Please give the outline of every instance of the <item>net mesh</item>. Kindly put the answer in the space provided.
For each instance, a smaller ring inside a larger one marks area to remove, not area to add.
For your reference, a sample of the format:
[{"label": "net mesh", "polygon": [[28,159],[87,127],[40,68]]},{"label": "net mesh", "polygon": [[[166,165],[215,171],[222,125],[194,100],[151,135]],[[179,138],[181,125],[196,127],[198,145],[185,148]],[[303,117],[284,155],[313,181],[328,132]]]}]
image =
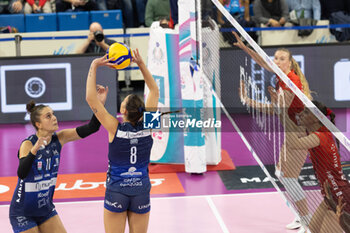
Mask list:
[{"label": "net mesh", "polygon": [[[212,0],[215,11],[222,13],[224,20],[237,32],[237,38],[227,29],[221,31],[214,20],[209,17],[202,18],[200,61],[206,84],[212,87],[211,90],[219,100],[223,113],[233,126],[230,130],[238,132],[244,142],[256,160],[276,189],[280,192],[293,212],[300,217],[304,226],[309,228],[311,232],[320,232],[321,228],[327,232],[341,231],[334,214],[328,219],[314,213],[326,207],[334,209],[341,195],[344,202],[350,202],[350,191],[349,184],[345,176],[350,156],[349,150],[350,146],[349,140],[344,135],[330,120],[333,116],[325,106],[315,105],[307,95],[307,84],[300,79],[305,69],[303,55],[293,54],[293,58],[296,63],[291,68],[298,74],[287,76],[276,64],[289,51],[276,49],[270,49],[262,50],[248,34],[225,9],[218,0]],[[324,197],[328,197],[327,205],[322,205]],[[232,42],[236,43],[242,41],[238,46],[232,46]],[[229,41],[227,32],[231,35]],[[340,142],[338,148],[336,140]],[[275,53],[280,50],[280,54]]]}]

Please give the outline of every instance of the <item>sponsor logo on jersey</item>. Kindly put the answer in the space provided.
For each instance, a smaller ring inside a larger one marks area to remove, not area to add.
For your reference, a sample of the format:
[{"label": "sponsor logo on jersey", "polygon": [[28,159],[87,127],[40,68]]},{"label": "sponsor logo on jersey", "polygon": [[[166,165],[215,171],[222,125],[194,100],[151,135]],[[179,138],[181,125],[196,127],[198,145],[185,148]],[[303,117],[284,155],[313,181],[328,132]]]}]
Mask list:
[{"label": "sponsor logo on jersey", "polygon": [[149,203],[145,205],[140,205],[139,204],[138,209],[142,210],[140,209],[146,209],[150,207],[150,203]]},{"label": "sponsor logo on jersey", "polygon": [[37,164],[37,168],[40,172],[42,169],[42,161],[38,161]]},{"label": "sponsor logo on jersey", "polygon": [[38,198],[47,197],[49,195],[49,191],[45,191],[47,192],[42,192],[38,193]]},{"label": "sponsor logo on jersey", "polygon": [[23,216],[18,216],[20,217],[16,217],[18,226],[20,227],[24,227],[24,226],[28,225],[28,223],[27,218]]},{"label": "sponsor logo on jersey", "polygon": [[117,203],[119,202],[111,202],[107,200],[105,200],[105,202],[106,204],[115,208],[117,208],[121,209],[122,207],[122,205],[120,204]]},{"label": "sponsor logo on jersey", "polygon": [[142,172],[138,172],[135,170],[138,170],[134,167],[130,167],[128,170],[128,172],[121,173],[121,176],[129,177],[130,176],[142,176]]},{"label": "sponsor logo on jersey", "polygon": [[21,199],[22,190],[23,186],[23,180],[21,179],[19,183],[18,189],[16,202],[19,203]]},{"label": "sponsor logo on jersey", "polygon": [[25,191],[28,192],[37,192],[43,190],[47,190],[51,187],[54,187],[56,183],[56,179],[58,178],[52,178],[49,180],[45,180],[37,182],[26,182],[25,185]]},{"label": "sponsor logo on jersey", "polygon": [[43,178],[43,175],[37,175],[33,177],[35,178],[34,179],[35,181],[40,180]]},{"label": "sponsor logo on jersey", "polygon": [[135,139],[131,139],[130,142],[131,145],[138,144],[138,140],[136,137]]}]

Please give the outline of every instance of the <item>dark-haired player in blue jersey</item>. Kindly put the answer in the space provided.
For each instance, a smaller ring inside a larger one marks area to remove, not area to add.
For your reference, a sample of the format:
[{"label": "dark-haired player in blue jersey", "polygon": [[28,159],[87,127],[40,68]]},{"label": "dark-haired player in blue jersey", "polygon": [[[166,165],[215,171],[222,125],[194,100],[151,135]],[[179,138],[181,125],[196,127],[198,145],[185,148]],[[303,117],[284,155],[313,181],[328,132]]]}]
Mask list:
[{"label": "dark-haired player in blue jersey", "polygon": [[108,113],[104,106],[98,100],[96,90],[96,71],[98,67],[103,66],[113,67],[105,57],[95,59],[91,64],[87,80],[86,100],[96,116],[109,133],[109,151],[108,155],[109,163],[109,168],[107,173],[106,190],[104,205],[104,223],[106,233],[120,233],[124,232],[127,218],[128,220],[130,232],[137,233],[146,233],[148,228],[150,205],[150,193],[151,185],[148,172],[148,167],[153,141],[149,130],[144,129],[142,119],[144,111],[155,111],[158,105],[159,91],[156,83],[141,57],[138,50],[135,50],[133,60],[138,66],[150,91],[147,99],[146,104],[136,95],[131,94],[126,97],[121,104],[120,112],[124,115],[122,124],[115,117]]},{"label": "dark-haired player in blue jersey", "polygon": [[[58,123],[53,111],[50,107],[42,104],[36,106],[34,101],[27,103],[27,110],[30,114],[31,122],[37,132],[22,141],[18,154],[19,160],[19,166],[17,172],[19,179],[10,206],[10,221],[14,232],[37,233],[65,233],[66,231],[55,209],[53,202],[53,198],[60,160],[61,149],[65,143],[83,138],[97,131],[100,127],[100,123],[94,115],[88,124],[80,126],[76,128],[64,129],[57,132],[58,128]],[[102,106],[105,103],[108,91],[108,88],[98,85],[97,96]]]}]

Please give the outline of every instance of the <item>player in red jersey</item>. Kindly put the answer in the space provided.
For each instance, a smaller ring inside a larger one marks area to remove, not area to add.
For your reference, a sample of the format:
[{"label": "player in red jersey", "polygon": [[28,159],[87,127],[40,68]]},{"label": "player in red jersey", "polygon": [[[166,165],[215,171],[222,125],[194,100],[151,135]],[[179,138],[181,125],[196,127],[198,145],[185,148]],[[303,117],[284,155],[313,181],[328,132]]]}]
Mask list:
[{"label": "player in red jersey", "polygon": [[[307,150],[296,150],[289,148],[287,150],[285,145],[291,142],[290,137],[293,135],[302,136],[306,136],[304,128],[298,126],[296,116],[304,110],[304,105],[298,97],[290,95],[290,100],[283,94],[291,91],[281,79],[277,76],[277,81],[276,88],[268,87],[272,98],[279,98],[282,104],[277,104],[279,110],[278,115],[280,120],[283,124],[285,135],[285,139],[280,151],[279,161],[276,170],[276,175],[279,180],[284,186],[293,204],[295,205],[298,212],[304,225],[309,225],[311,218],[308,208],[304,192],[298,181],[299,176],[301,169],[304,164],[307,157]],[[273,61],[288,78],[310,99],[312,99],[308,83],[298,64],[292,56],[291,51],[281,48],[276,50]],[[236,32],[232,32],[238,41],[234,45],[240,48],[245,52],[259,65],[270,72],[274,72],[262,57],[244,44]],[[260,104],[251,99],[246,96],[242,96],[244,101],[249,106],[260,106],[271,111],[276,108],[270,104]],[[287,229],[296,229],[302,226],[298,217],[294,221],[286,226]],[[241,83],[241,90],[244,95],[244,83]],[[299,232],[304,233],[305,229],[301,228]]]},{"label": "player in red jersey", "polygon": [[[331,132],[320,122],[318,118],[314,116],[309,109],[305,109],[300,115],[300,124],[305,127],[308,132],[308,136],[299,138],[297,137],[293,138],[294,143],[288,145],[294,149],[308,149],[315,173],[316,176],[320,184],[322,194],[324,199],[315,212],[310,223],[309,228],[312,232],[330,232],[334,233],[339,232],[343,232],[350,233],[350,184],[346,179],[343,173],[338,148]],[[316,101],[312,101],[315,105],[324,115],[329,116],[334,125],[335,114],[321,103]],[[342,228],[340,230],[339,223]]]}]

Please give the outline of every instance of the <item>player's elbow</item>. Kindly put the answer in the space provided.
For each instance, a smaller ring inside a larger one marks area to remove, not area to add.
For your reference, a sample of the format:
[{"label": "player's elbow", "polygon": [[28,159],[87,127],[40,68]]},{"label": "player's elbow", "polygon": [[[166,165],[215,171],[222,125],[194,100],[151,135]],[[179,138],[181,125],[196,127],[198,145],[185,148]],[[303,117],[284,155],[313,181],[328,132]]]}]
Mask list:
[{"label": "player's elbow", "polygon": [[86,96],[86,101],[91,109],[93,109],[95,105],[94,102],[95,104],[94,98],[90,97],[91,96]]},{"label": "player's elbow", "polygon": [[26,173],[21,169],[18,169],[17,172],[18,177],[21,179],[25,179],[27,175],[28,174],[24,174]]},{"label": "player's elbow", "polygon": [[92,103],[93,105],[93,103],[96,98],[97,97],[95,97],[87,92],[86,94],[86,98],[85,99],[87,103],[91,106]]},{"label": "player's elbow", "polygon": [[149,91],[152,93],[153,98],[159,99],[159,94],[160,96],[159,91],[158,87],[155,88]]},{"label": "player's elbow", "polygon": [[158,100],[160,95],[159,93],[159,89],[157,88],[155,95]]}]

